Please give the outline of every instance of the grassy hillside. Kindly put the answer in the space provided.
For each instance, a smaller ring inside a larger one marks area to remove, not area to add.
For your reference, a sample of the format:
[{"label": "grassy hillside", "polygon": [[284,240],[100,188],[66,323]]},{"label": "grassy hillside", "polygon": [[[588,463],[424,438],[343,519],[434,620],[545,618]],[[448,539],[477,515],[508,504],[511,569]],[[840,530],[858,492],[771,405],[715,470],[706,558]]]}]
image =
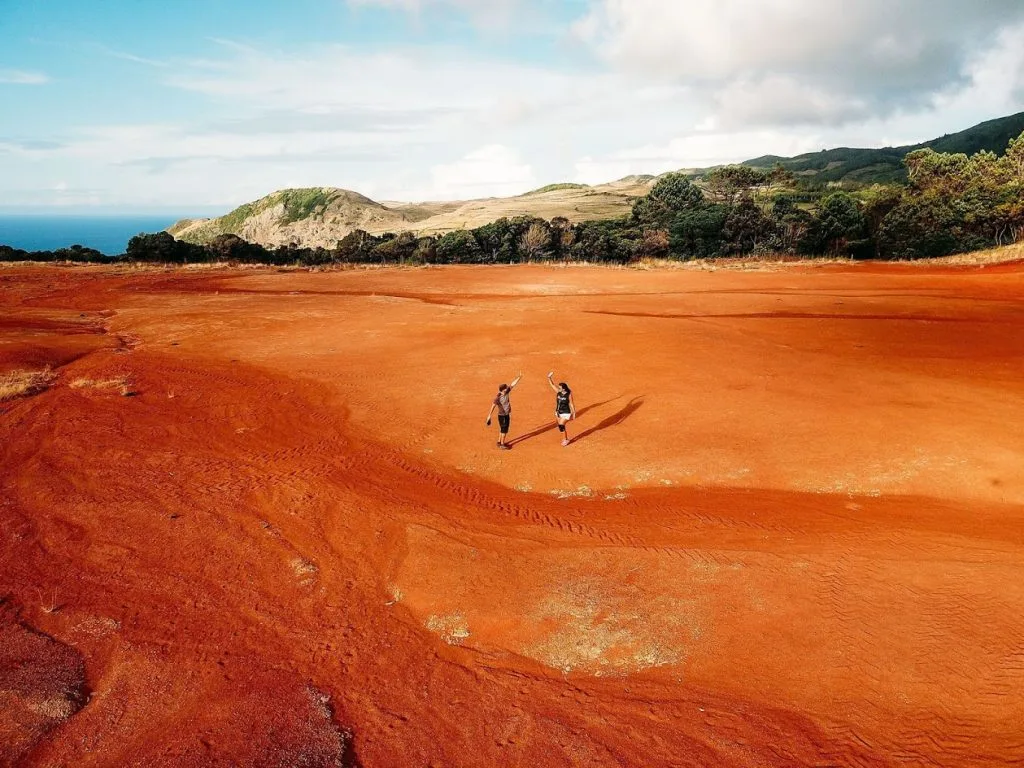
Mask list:
[{"label": "grassy hillside", "polygon": [[536,216],[548,219],[561,216],[574,223],[587,220],[603,220],[627,215],[636,198],[646,194],[654,177],[629,177],[617,182],[593,186],[567,183],[550,185],[519,196],[462,201],[407,203],[392,202],[380,203],[348,190],[328,188],[296,189],[283,190],[239,207],[222,217],[206,220],[187,220],[177,223],[167,230],[178,239],[195,244],[204,244],[223,234],[236,234],[249,241],[272,247],[293,244],[309,247],[332,247],[352,230],[361,229],[375,235],[391,232],[411,231],[422,234],[441,234],[454,230],[478,227],[503,217]]},{"label": "grassy hillside", "polygon": [[917,149],[930,148],[938,152],[973,154],[986,149],[1002,155],[1010,140],[1024,131],[1024,112],[1018,114],[985,122],[963,131],[914,145],[873,149],[839,148],[787,158],[769,155],[745,161],[744,165],[761,168],[771,168],[778,164],[794,173],[802,186],[812,188],[838,183],[848,186],[901,182],[906,181],[906,171],[902,162],[906,154]]},{"label": "grassy hillside", "polygon": [[[657,177],[649,175],[632,175],[614,182],[590,186],[576,183],[554,183],[514,197],[440,202],[377,202],[355,192],[334,188],[286,189],[241,206],[222,217],[208,220],[185,220],[168,229],[178,239],[197,244],[208,243],[219,235],[230,233],[265,246],[293,245],[331,248],[356,228],[377,235],[407,231],[430,236],[483,226],[502,218],[529,216],[551,219],[562,216],[572,223],[616,219],[629,213],[636,199],[647,194]],[[746,161],[744,165],[769,169],[779,164],[793,173],[810,198],[831,184],[854,188],[880,183],[899,183],[907,179],[903,159],[908,152],[927,147],[939,152],[973,154],[984,149],[1003,154],[1009,141],[1024,132],[1024,112],[989,121],[960,132],[910,146],[875,149],[839,148],[788,158],[769,155]],[[688,169],[683,173],[700,178],[708,169]]]},{"label": "grassy hillside", "polygon": [[175,224],[168,231],[178,239],[197,244],[208,243],[221,234],[236,234],[249,241],[273,246],[290,244],[331,246],[355,228],[386,231],[406,229],[408,222],[406,216],[355,192],[333,188],[282,189],[254,202],[244,204],[223,216],[207,220],[188,220]]},{"label": "grassy hillside", "polygon": [[538,194],[543,194],[548,192],[570,190],[586,189],[590,185],[575,183],[553,183],[523,194],[523,196]]}]

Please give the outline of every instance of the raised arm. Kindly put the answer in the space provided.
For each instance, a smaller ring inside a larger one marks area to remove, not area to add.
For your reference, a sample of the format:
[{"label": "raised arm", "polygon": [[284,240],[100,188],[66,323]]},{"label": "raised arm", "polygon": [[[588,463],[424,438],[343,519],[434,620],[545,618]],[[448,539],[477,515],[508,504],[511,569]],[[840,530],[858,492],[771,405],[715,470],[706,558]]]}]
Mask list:
[{"label": "raised arm", "polygon": [[553,391],[557,393],[560,389],[553,383],[552,379],[553,375],[553,371],[548,373],[547,379],[549,386]]},{"label": "raised arm", "polygon": [[509,384],[510,389],[515,388],[520,381],[522,377],[522,373],[520,371],[519,375]]}]

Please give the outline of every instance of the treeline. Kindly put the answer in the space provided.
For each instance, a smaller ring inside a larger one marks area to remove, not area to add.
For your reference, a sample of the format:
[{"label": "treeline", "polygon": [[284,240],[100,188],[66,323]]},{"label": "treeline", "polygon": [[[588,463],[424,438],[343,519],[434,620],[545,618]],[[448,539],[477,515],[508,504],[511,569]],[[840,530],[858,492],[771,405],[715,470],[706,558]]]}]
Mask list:
[{"label": "treeline", "polygon": [[108,256],[96,250],[78,245],[53,250],[35,251],[28,251],[0,244],[0,262],[30,261],[43,262],[109,263],[121,260],[123,257],[114,257]]},{"label": "treeline", "polygon": [[720,167],[695,180],[684,174],[662,175],[647,195],[636,200],[630,214],[622,219],[573,223],[562,217],[547,220],[531,217],[504,218],[471,230],[458,230],[439,236],[421,236],[408,232],[375,236],[360,230],[349,233],[332,248],[263,247],[227,233],[202,246],[179,241],[167,233],[141,234],[130,240],[125,256],[112,258],[80,246],[49,252],[27,252],[0,245],[0,260],[181,263],[226,262],[313,266],[339,264],[487,264],[548,261],[626,263],[647,258],[693,259],[771,254],[892,259],[936,257],[1024,240],[1024,137],[1022,133],[1001,157],[988,151],[973,155],[937,153],[928,148],[907,154],[908,185],[878,185],[853,193],[838,191],[813,197],[793,191],[793,177],[780,167],[769,172],[745,166]]}]

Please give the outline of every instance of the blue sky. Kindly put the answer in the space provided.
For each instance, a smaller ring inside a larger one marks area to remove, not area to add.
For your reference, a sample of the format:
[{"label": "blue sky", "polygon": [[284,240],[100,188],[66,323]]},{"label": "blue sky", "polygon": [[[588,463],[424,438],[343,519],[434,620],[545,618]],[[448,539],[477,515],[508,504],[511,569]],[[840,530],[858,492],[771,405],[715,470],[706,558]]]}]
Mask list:
[{"label": "blue sky", "polygon": [[767,153],[788,155],[839,145],[876,146],[916,142],[1024,108],[1024,5],[1017,0],[864,0],[856,4],[833,0],[296,0],[286,3],[259,0],[103,0],[0,0],[0,210],[103,211],[124,210],[217,212],[286,186],[339,186],[382,200],[458,199],[520,193],[552,181],[605,182],[625,175],[732,162]]}]

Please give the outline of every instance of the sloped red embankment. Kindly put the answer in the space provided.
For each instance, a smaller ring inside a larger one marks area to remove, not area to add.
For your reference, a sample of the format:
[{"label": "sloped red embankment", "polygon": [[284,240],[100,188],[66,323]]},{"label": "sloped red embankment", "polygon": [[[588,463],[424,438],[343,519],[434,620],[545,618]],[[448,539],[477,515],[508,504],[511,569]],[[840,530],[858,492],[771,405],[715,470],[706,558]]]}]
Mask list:
[{"label": "sloped red embankment", "polygon": [[[0,272],[0,372],[53,366],[57,377],[43,393],[0,403],[0,765],[715,765],[1005,765],[1024,760],[1024,456],[1019,425],[1024,422],[1024,273],[1019,269],[841,267],[705,273],[523,267],[333,273],[169,272],[9,267]],[[500,452],[482,422],[497,383],[525,373],[513,397],[512,451]],[[569,448],[559,446],[545,374],[572,384],[578,412]]]}]

